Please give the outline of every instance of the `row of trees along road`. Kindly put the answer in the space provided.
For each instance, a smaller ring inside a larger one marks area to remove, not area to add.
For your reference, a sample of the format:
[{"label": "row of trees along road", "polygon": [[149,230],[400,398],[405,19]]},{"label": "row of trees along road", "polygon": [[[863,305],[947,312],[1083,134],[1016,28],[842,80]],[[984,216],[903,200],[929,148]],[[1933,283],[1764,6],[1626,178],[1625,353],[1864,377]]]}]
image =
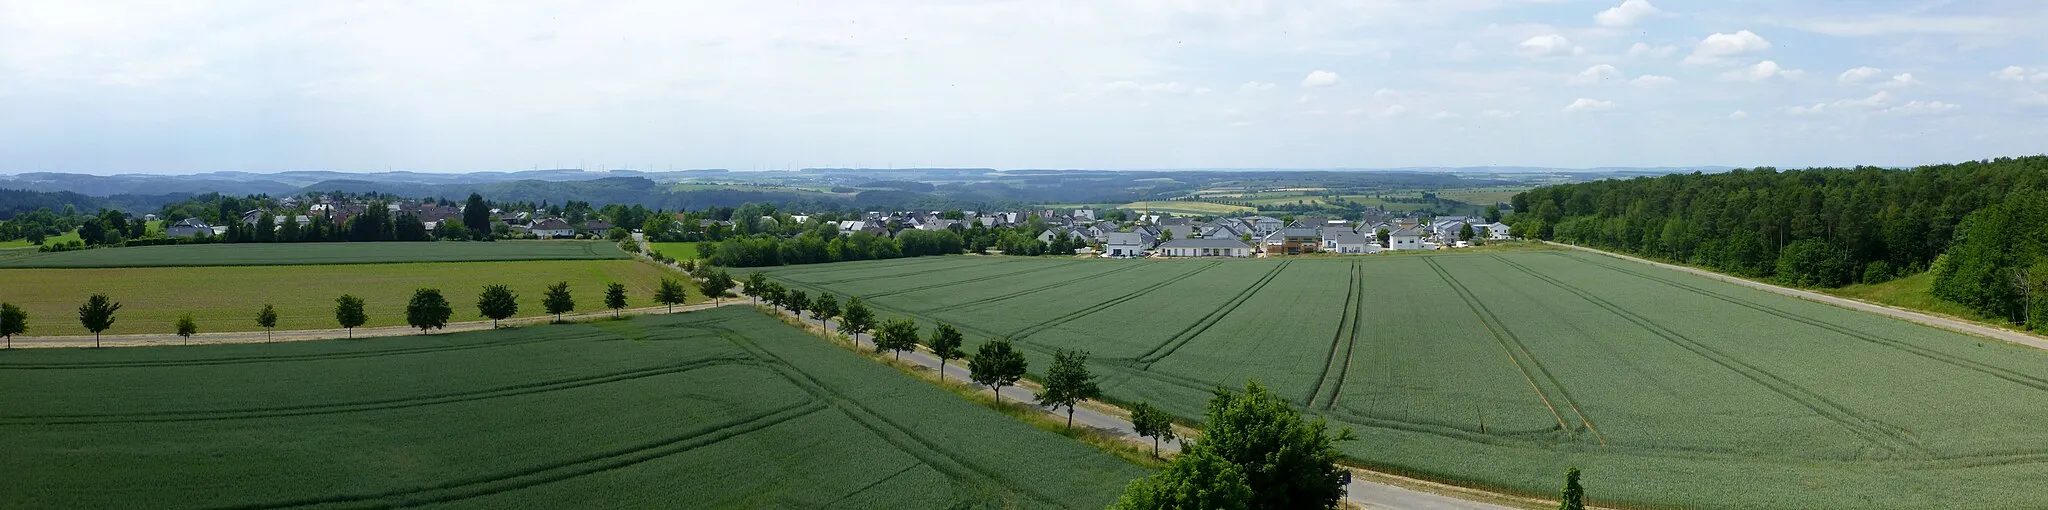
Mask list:
[{"label": "row of trees along road", "polygon": [[2048,220],[2048,155],[1918,167],[1908,170],[1867,167],[1779,171],[1770,167],[1713,174],[1700,173],[1546,186],[1513,197],[1514,214],[1507,219],[1517,235],[1562,241],[1699,266],[1746,277],[1767,278],[1792,286],[1832,287],[1855,283],[1879,283],[1925,271],[1931,273],[1933,294],[2037,331],[2048,327]]},{"label": "row of trees along road", "polygon": [[[438,288],[422,288],[416,290],[406,307],[407,324],[424,332],[446,327],[454,310]],[[100,346],[100,334],[114,324],[122,304],[103,294],[93,294],[79,309],[80,324],[95,335],[95,347]],[[504,285],[489,285],[479,295],[477,306],[480,314],[492,320],[494,329],[500,320],[518,314],[518,296]],[[348,337],[352,339],[353,329],[368,322],[364,299],[345,294],[336,298],[334,311],[337,324],[348,331]],[[6,338],[6,347],[11,349],[11,337],[27,332],[28,314],[12,303],[0,303],[0,337]],[[575,302],[564,280],[549,287],[543,298],[543,307],[560,322],[562,314],[574,311]],[[655,297],[656,302],[666,305],[673,311],[673,306],[686,301],[686,292],[681,283],[671,279],[664,279]],[[627,292],[623,283],[613,282],[606,285],[604,304],[617,317],[620,310],[627,306]],[[264,304],[256,316],[256,324],[265,329],[267,342],[277,324],[278,314],[273,304]],[[192,314],[186,313],[173,322],[173,332],[187,340],[198,332],[198,325]]]}]

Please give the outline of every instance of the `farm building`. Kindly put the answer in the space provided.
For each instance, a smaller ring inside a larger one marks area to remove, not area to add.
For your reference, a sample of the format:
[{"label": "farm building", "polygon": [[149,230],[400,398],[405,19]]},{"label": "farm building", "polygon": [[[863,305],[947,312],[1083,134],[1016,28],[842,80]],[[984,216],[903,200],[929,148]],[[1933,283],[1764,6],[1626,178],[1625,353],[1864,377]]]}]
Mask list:
[{"label": "farm building", "polygon": [[1221,238],[1198,238],[1196,239],[1178,239],[1162,243],[1157,250],[1166,257],[1250,257],[1252,252],[1251,247],[1235,239]]}]

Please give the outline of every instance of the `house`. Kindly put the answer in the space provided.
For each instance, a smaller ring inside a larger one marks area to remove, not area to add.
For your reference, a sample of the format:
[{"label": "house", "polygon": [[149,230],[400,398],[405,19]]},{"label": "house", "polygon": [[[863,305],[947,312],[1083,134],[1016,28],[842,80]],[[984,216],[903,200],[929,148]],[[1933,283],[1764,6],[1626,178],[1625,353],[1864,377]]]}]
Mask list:
[{"label": "house", "polygon": [[1163,225],[1160,227],[1161,237],[1174,240],[1196,238],[1198,231],[1194,226],[1183,222],[1182,224],[1173,224]]},{"label": "house", "polygon": [[1065,237],[1071,240],[1076,239],[1084,240],[1088,237],[1079,230],[1066,227],[1057,227],[1048,229],[1037,236],[1037,240],[1041,242],[1050,243],[1058,237]]},{"label": "house", "polygon": [[1493,240],[1505,240],[1510,238],[1510,226],[1503,223],[1495,222],[1495,223],[1480,225],[1475,225],[1475,230],[1484,229],[1486,238]]},{"label": "house", "polygon": [[153,214],[144,214],[142,218],[146,221],[156,221],[158,218],[158,216],[152,213]]},{"label": "house", "polygon": [[1206,226],[1201,233],[1203,238],[1222,238],[1239,239],[1252,232],[1242,222],[1234,221],[1220,221],[1214,224]]},{"label": "house", "polygon": [[165,227],[165,236],[170,237],[183,237],[214,236],[215,232],[213,228],[197,218],[186,218]]},{"label": "house", "polygon": [[584,226],[584,230],[588,232],[599,233],[607,233],[613,226],[606,221],[599,219],[592,219],[587,221]]},{"label": "house", "polygon": [[1176,239],[1161,244],[1158,249],[1159,253],[1169,257],[1249,257],[1252,253],[1252,248],[1235,238],[1197,239]]},{"label": "house", "polygon": [[254,209],[244,213],[241,217],[241,222],[246,226],[252,228],[256,226],[262,216],[269,212],[263,209]]},{"label": "house", "polygon": [[558,218],[546,218],[531,225],[528,229],[529,233],[543,239],[551,238],[572,237],[575,233],[575,229],[565,221]]},{"label": "house", "polygon": [[1092,221],[1096,220],[1096,211],[1093,209],[1076,209],[1072,211],[1072,217],[1078,220],[1083,220]]},{"label": "house", "polygon": [[1266,216],[1250,216],[1242,219],[1252,228],[1254,236],[1263,238],[1283,228],[1285,224],[1279,219]]},{"label": "house", "polygon": [[1330,253],[1347,254],[1364,254],[1375,253],[1379,251],[1376,240],[1360,233],[1346,228],[1325,228],[1322,232],[1322,251]]},{"label": "house", "polygon": [[1275,233],[1280,242],[1272,249],[1288,255],[1297,255],[1307,253],[1314,253],[1319,251],[1322,242],[1321,235],[1316,229],[1299,227],[1289,227]]},{"label": "house", "polygon": [[1151,243],[1150,239],[1141,232],[1112,232],[1107,235],[1104,243],[1104,253],[1111,257],[1130,257],[1143,256]]},{"label": "house", "polygon": [[1422,233],[1411,227],[1403,227],[1389,233],[1387,249],[1392,251],[1425,249],[1421,241]]}]

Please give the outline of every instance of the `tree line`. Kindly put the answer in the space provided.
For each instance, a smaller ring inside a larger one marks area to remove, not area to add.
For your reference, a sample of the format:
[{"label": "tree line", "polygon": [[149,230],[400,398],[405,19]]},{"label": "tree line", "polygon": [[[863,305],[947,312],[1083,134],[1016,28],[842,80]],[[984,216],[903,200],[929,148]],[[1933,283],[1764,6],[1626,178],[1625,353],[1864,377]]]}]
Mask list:
[{"label": "tree line", "polygon": [[1936,294],[1990,315],[2041,328],[2042,273],[2048,273],[2043,239],[2047,237],[2048,155],[1917,167],[1908,170],[1868,167],[1781,171],[1771,168],[1743,169],[1720,174],[1680,174],[1540,187],[1513,197],[1514,214],[1507,219],[1517,235],[1562,241],[1699,266],[1747,277],[1768,278],[1792,286],[1832,287],[1855,283],[1876,283],[1931,270]]}]

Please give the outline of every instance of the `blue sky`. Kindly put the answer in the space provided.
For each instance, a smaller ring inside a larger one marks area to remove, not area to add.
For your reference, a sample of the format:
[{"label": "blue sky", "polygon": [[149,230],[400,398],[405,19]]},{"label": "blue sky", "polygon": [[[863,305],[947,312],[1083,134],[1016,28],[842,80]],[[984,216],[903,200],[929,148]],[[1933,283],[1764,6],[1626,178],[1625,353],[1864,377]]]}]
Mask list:
[{"label": "blue sky", "polygon": [[855,2],[602,2],[0,1],[0,172],[183,173],[218,170],[465,171],[563,167],[756,169],[813,166],[965,166],[1011,168],[1149,168],[1469,166],[1903,165],[2042,153],[2048,145],[2048,30],[2048,3],[2031,0],[1929,1],[1595,0],[1060,1],[882,0]]}]

